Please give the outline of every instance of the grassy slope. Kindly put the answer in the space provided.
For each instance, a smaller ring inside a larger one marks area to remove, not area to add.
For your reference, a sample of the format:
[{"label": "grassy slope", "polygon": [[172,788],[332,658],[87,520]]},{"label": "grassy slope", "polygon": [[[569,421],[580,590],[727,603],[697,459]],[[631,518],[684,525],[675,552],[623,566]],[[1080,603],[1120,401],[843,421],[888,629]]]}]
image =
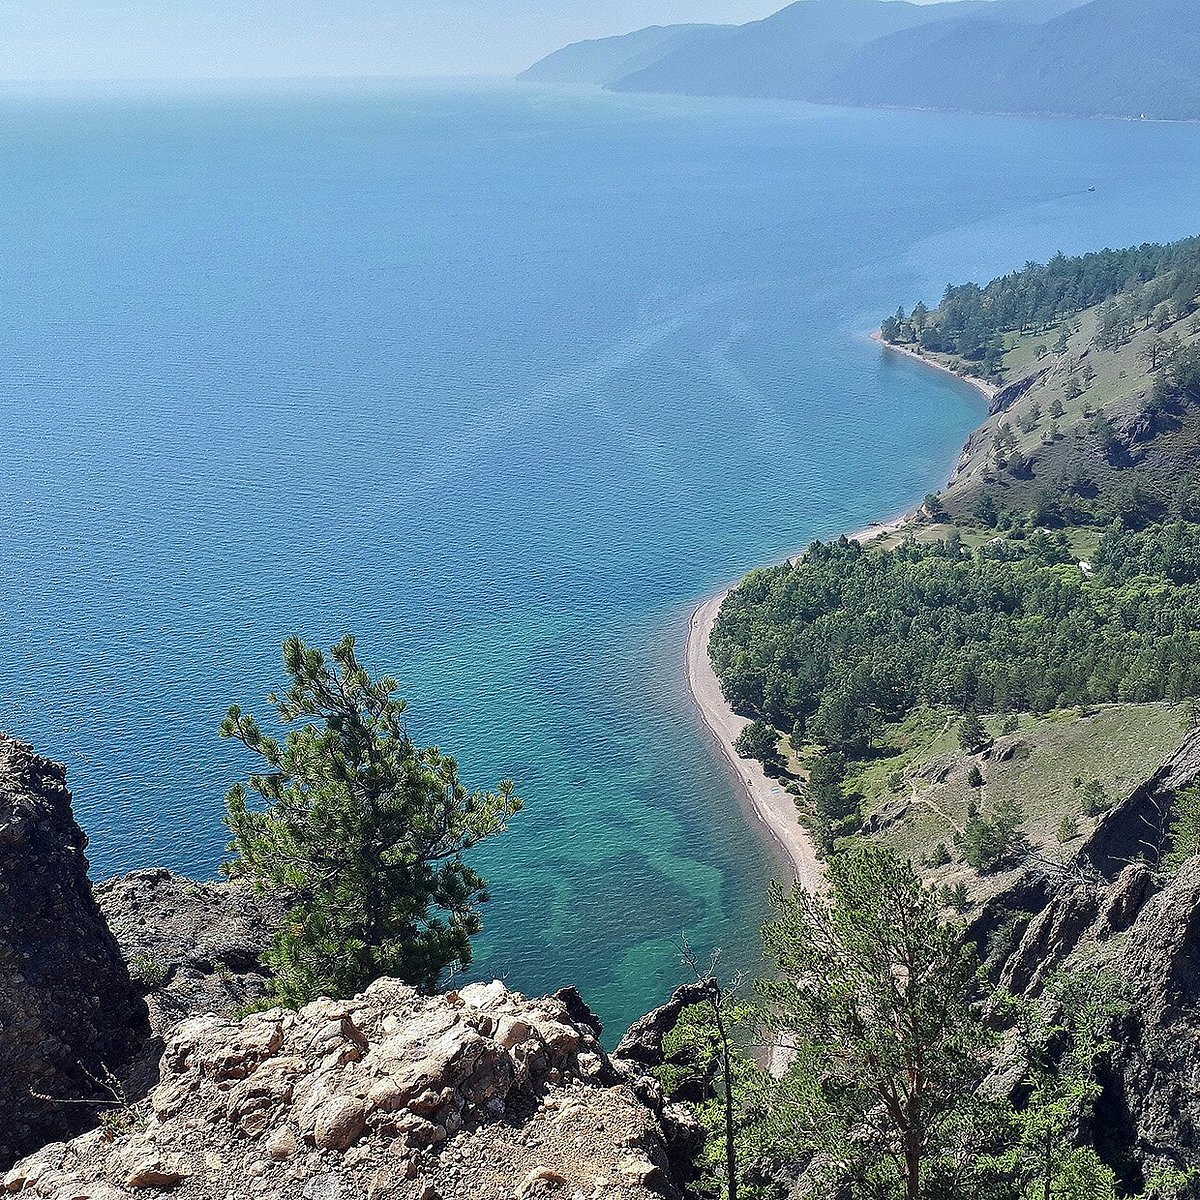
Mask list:
[{"label": "grassy slope", "polygon": [[[1063,819],[1075,819],[1082,838],[1095,823],[1082,813],[1081,785],[1095,780],[1114,801],[1143,782],[1178,744],[1189,725],[1182,709],[1158,704],[1104,706],[1082,716],[1076,710],[1020,718],[1018,733],[1000,737],[991,751],[967,757],[958,746],[958,718],[946,711],[922,710],[884,731],[877,758],[851,765],[847,788],[862,793],[867,838],[886,843],[919,861],[944,842],[955,861],[926,871],[936,884],[966,883],[976,902],[1000,891],[1011,880],[1008,872],[980,875],[958,860],[953,837],[965,821],[972,790],[966,781],[972,761],[979,765],[986,782],[979,796],[985,816],[996,799],[1015,799],[1027,813],[1026,831],[1033,853],[1059,859],[1077,838],[1062,844],[1058,836]],[[972,438],[952,482],[938,495],[949,517],[876,541],[881,548],[892,548],[907,536],[925,542],[943,539],[955,525],[965,545],[973,547],[999,535],[970,517],[981,492],[989,489],[1003,507],[1020,512],[1032,507],[1041,488],[1060,493],[1065,478],[1085,466],[1101,495],[1131,480],[1167,500],[1180,478],[1200,465],[1200,414],[1191,412],[1132,447],[1132,467],[1115,468],[1105,460],[1087,427],[1098,410],[1120,431],[1136,418],[1152,392],[1155,379],[1141,353],[1153,337],[1177,335],[1186,345],[1200,341],[1200,318],[1192,316],[1164,330],[1142,330],[1116,352],[1093,346],[1099,309],[1090,309],[1054,328],[1007,339],[1005,386],[1036,378],[1031,387],[1001,412],[993,415]],[[1021,479],[997,465],[995,434],[1003,424],[1012,429],[1018,448],[1030,462],[1031,478]],[[1077,559],[1089,560],[1101,536],[1098,528],[1078,527],[1065,530]],[[1068,397],[1068,378],[1086,379],[1088,365],[1095,376],[1080,396]],[[968,373],[963,363],[932,355],[940,364]],[[1051,351],[1065,328],[1068,348],[1060,355]],[[994,736],[1001,732],[999,718],[984,718]],[[790,766],[800,776],[804,760],[793,755]],[[1063,415],[1050,416],[1057,400]]]},{"label": "grassy slope", "polygon": [[[1018,337],[1010,334],[1004,362],[1006,387],[1034,376],[1033,385],[1006,410],[990,417],[972,438],[962,463],[941,497],[949,514],[960,521],[971,513],[981,491],[988,488],[1003,507],[1020,511],[1031,509],[1040,490],[1060,491],[1064,478],[1085,464],[1101,493],[1135,480],[1140,487],[1168,501],[1181,476],[1200,467],[1200,413],[1190,412],[1158,429],[1151,438],[1130,445],[1136,471],[1112,465],[1103,458],[1088,427],[1093,413],[1100,411],[1119,433],[1142,412],[1153,390],[1155,378],[1141,354],[1153,338],[1177,335],[1186,346],[1200,341],[1200,320],[1193,315],[1163,330],[1141,330],[1117,352],[1093,347],[1098,311],[1091,308],[1057,327]],[[998,465],[994,437],[1003,424],[1012,429],[1018,449],[1030,462],[1031,478],[1021,478]],[[1071,399],[1067,382],[1073,374],[1082,383],[1090,366],[1095,378],[1082,394]],[[1064,327],[1069,335],[1066,352],[1037,358],[1038,348],[1053,347]],[[962,370],[962,364],[945,356],[929,356],[945,365]],[[1056,400],[1064,408],[1061,417],[1051,417]]]},{"label": "grassy slope", "polygon": [[[1084,785],[1097,782],[1111,800],[1121,798],[1150,776],[1189,728],[1190,710],[1161,704],[1103,706],[1084,713],[1069,709],[1040,717],[1022,715],[1017,732],[1002,736],[1000,719],[984,720],[996,743],[980,754],[967,755],[958,747],[958,717],[943,710],[921,710],[884,733],[880,758],[852,764],[847,786],[864,794],[862,808],[868,827],[881,827],[865,836],[920,860],[941,842],[955,855],[954,835],[965,823],[973,793],[967,781],[972,762],[978,765],[985,781],[979,797],[985,817],[997,799],[1016,799],[1027,815],[1026,832],[1034,853],[1058,859],[1065,853],[1057,834],[1064,816],[1077,820],[1078,836],[1064,845],[1068,852],[1096,823],[1082,812]],[[965,882],[976,899],[985,899],[1011,882],[1008,872],[981,875],[957,861],[927,872],[936,884]]]}]

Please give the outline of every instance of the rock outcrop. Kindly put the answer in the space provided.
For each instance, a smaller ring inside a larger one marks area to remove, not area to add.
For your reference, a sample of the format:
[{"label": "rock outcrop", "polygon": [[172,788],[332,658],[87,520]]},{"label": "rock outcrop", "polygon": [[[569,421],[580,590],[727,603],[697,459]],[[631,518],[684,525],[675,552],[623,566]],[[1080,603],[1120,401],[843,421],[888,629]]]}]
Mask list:
[{"label": "rock outcrop", "polygon": [[179,1020],[201,1014],[233,1015],[257,1006],[266,994],[269,977],[258,959],[283,917],[283,907],[240,883],[195,882],[161,868],[134,872],[98,885],[95,893],[102,913],[147,1001],[154,1033],[161,1037]]},{"label": "rock outcrop", "polygon": [[1110,957],[1112,975],[1126,983],[1129,1010],[1118,1022],[1112,1060],[1100,1078],[1104,1088],[1097,1111],[1099,1139],[1109,1146],[1111,1158],[1127,1186],[1139,1187],[1156,1167],[1200,1168],[1200,858],[1194,858],[1155,895],[1147,900],[1126,933],[1120,937]]},{"label": "rock outcrop", "polygon": [[1107,879],[1113,879],[1131,861],[1145,861],[1156,864],[1167,847],[1167,834],[1173,801],[1179,792],[1195,785],[1200,778],[1200,729],[1193,732],[1150,778],[1110,812],[1088,840],[1081,856]]},{"label": "rock outcrop", "polygon": [[1112,1025],[1112,1050],[1096,1067],[1101,1090],[1091,1132],[1098,1151],[1130,1192],[1139,1192],[1155,1170],[1167,1168],[1200,1169],[1200,856],[1192,857],[1175,876],[1158,867],[1167,841],[1172,800],[1200,779],[1200,735],[1198,731],[1145,783],[1114,808],[1058,879],[1032,870],[986,908],[969,931],[985,953],[994,977],[1018,994],[1038,995],[1055,972],[1097,973],[1121,995],[1125,1009]]},{"label": "rock outcrop", "polygon": [[666,1061],[663,1039],[674,1030],[684,1009],[705,1002],[711,994],[710,987],[701,982],[683,984],[675,991],[667,1002],[639,1019],[632,1025],[618,1045],[614,1054],[621,1060],[643,1070],[660,1066]]},{"label": "rock outcrop", "polygon": [[599,1046],[591,1023],[578,1023],[564,999],[528,1000],[497,983],[472,985],[444,996],[424,997],[405,985],[385,978],[350,1001],[319,1000],[297,1012],[275,1009],[236,1021],[216,1016],[187,1019],[173,1030],[163,1056],[161,1081],[143,1105],[69,1143],[50,1146],[18,1164],[3,1181],[9,1192],[49,1200],[105,1200],[167,1192],[193,1200],[253,1197],[316,1200],[521,1200],[531,1197],[643,1200],[676,1195],[655,1100],[622,1079]]},{"label": "rock outcrop", "polygon": [[64,768],[35,755],[30,747],[0,734],[0,1164],[7,1165],[20,1154],[94,1124],[99,1109],[120,1099],[123,1075],[149,1035],[146,1010],[93,896],[87,874],[86,839],[73,817]]}]

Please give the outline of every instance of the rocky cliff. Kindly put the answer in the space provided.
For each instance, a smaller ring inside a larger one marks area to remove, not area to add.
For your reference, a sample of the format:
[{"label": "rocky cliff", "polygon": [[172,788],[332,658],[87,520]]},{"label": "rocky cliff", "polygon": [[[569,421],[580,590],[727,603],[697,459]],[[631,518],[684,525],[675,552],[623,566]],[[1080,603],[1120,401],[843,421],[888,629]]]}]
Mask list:
[{"label": "rocky cliff", "polygon": [[[164,871],[142,871],[99,887],[99,906],[87,882],[86,841],[72,818],[64,771],[17,742],[0,739],[0,1154],[32,1152],[2,1179],[6,1192],[59,1200],[104,1200],[169,1191],[190,1200],[262,1197],[266,1200],[522,1200],[535,1196],[613,1200],[677,1197],[704,1136],[688,1108],[666,1102],[646,1071],[663,1058],[662,1037],[697,994],[687,987],[632,1029],[610,1060],[599,1045],[599,1022],[574,990],[531,1001],[494,982],[428,998],[393,980],[380,980],[353,1001],[318,1001],[297,1012],[275,1009],[236,1020],[237,1011],[262,1000],[266,981],[256,958],[279,914],[244,888],[187,881]],[[1172,875],[1162,868],[1174,798],[1200,780],[1199,730],[1154,775],[1108,814],[1078,854],[1062,864],[1037,863],[981,912],[970,929],[997,980],[1019,994],[1038,995],[1055,971],[1098,972],[1119,983],[1127,1003],[1112,1025],[1112,1047],[1096,1065],[1100,1093],[1090,1134],[1129,1191],[1138,1191],[1159,1167],[1200,1168],[1200,856]],[[155,1064],[150,1093],[124,1082],[138,1062]]]},{"label": "rocky cliff", "polygon": [[298,1012],[272,1010],[236,1021],[209,1015],[178,1024],[166,1044],[161,1081],[144,1104],[122,1113],[120,1122],[43,1150],[17,1165],[3,1181],[9,1192],[57,1200],[79,1197],[100,1200],[170,1191],[189,1200],[302,1197],[306,1200],[520,1200],[531,1196],[635,1200],[677,1196],[670,1172],[660,1099],[648,1081],[634,1082],[616,1071],[597,1041],[597,1027],[574,994],[530,1001],[493,982],[430,998],[385,978],[351,1001],[316,1001]]},{"label": "rocky cliff", "polygon": [[1,1191],[56,1200],[100,1200],[170,1191],[187,1198],[296,1197],[305,1200],[491,1200],[551,1196],[639,1200],[678,1196],[671,1163],[703,1137],[692,1117],[668,1104],[636,1063],[613,1063],[599,1046],[600,1024],[574,989],[531,1001],[494,982],[431,998],[393,980],[380,980],[353,1001],[317,1001],[297,1013],[278,1009],[236,1019],[237,1013],[262,1002],[267,980],[257,958],[281,915],[277,905],[236,884],[195,883],[162,870],[142,871],[90,888],[85,837],[73,819],[64,769],[0,735],[0,1172],[27,1153],[3,1178]]},{"label": "rocky cliff", "polygon": [[258,1005],[266,994],[268,977],[258,958],[283,916],[284,906],[240,883],[195,882],[161,868],[134,872],[99,885],[95,892],[102,914],[147,1001],[153,1031],[160,1036],[186,1016],[208,1013],[230,1016]]},{"label": "rocky cliff", "polygon": [[115,1102],[125,1085],[121,1081],[149,1033],[146,1010],[93,897],[87,874],[86,839],[73,819],[64,768],[37,756],[30,747],[0,735],[0,1118],[0,1164],[10,1163],[15,1156],[95,1123],[99,1111]]},{"label": "rocky cliff", "polygon": [[1200,890],[1200,857],[1190,858],[1176,875],[1164,873],[1158,865],[1168,841],[1169,815],[1176,794],[1200,781],[1200,731],[1196,731],[1154,776],[1109,813],[1077,857],[1060,871],[1032,870],[983,911],[970,932],[986,954],[996,978],[1017,994],[1038,995],[1054,972],[1097,973],[1117,989],[1125,1007],[1112,1028],[1113,1048],[1096,1067],[1101,1090],[1092,1132],[1098,1151],[1130,1191],[1139,1192],[1155,1170],[1165,1168],[1200,1169]]}]

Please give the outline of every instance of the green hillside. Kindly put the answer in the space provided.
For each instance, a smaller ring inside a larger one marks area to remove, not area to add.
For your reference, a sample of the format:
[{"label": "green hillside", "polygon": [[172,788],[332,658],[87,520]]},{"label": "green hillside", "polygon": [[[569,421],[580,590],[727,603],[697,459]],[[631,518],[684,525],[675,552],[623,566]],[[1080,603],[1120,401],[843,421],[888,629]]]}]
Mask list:
[{"label": "green hillside", "polygon": [[995,878],[1032,854],[1053,857],[1088,829],[1109,803],[1148,776],[1200,712],[1200,238],[1028,265],[986,285],[952,285],[937,306],[902,310],[882,324],[884,341],[997,386],[990,417],[970,438],[950,485],[927,501],[902,530],[868,543],[815,543],[800,559],[750,574],[723,604],[709,645],[728,701],[771,731],[763,757],[795,792],[800,815],[827,854],[867,837],[913,853],[960,904],[990,894]]},{"label": "green hillside", "polygon": [[891,318],[883,324],[883,338],[960,372],[984,377],[1002,385],[988,420],[972,438],[939,507],[952,519],[991,531],[1021,527],[1107,526],[1115,518],[1133,526],[1177,516],[1200,520],[1200,328],[1200,238],[1172,244],[1111,251],[1031,265],[980,288],[972,284],[948,288],[940,305],[930,311],[920,304],[901,321]]}]

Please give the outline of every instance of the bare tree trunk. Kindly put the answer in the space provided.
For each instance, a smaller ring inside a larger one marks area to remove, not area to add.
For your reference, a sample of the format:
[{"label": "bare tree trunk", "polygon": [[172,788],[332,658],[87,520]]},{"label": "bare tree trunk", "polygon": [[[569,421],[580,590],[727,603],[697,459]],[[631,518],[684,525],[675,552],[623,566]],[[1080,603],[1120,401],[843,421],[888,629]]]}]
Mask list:
[{"label": "bare tree trunk", "polygon": [[920,1147],[913,1144],[913,1140],[909,1137],[905,1151],[905,1190],[906,1200],[920,1200],[921,1194],[921,1164],[922,1156]]}]

